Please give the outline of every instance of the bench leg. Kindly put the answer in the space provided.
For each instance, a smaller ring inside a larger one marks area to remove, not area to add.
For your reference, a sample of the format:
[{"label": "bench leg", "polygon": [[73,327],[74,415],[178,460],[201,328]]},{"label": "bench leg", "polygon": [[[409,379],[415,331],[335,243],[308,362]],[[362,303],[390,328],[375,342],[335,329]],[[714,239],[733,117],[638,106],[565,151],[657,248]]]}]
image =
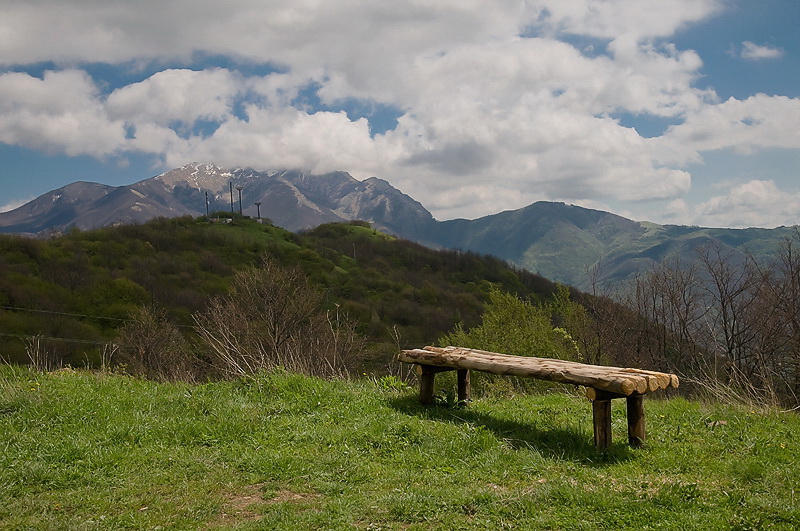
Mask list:
[{"label": "bench leg", "polygon": [[467,369],[459,369],[457,372],[457,395],[459,404],[464,404],[470,400],[470,371]]},{"label": "bench leg", "polygon": [[595,446],[601,450],[608,448],[611,444],[612,439],[611,418],[611,400],[592,400],[593,415],[594,437]]},{"label": "bench leg", "polygon": [[629,444],[633,447],[639,447],[643,446],[646,436],[643,400],[643,395],[634,395],[626,397],[627,407],[628,431]]},{"label": "bench leg", "polygon": [[420,402],[425,405],[429,405],[433,402],[434,392],[434,382],[436,371],[433,367],[425,365],[420,365],[421,372],[419,373],[420,383]]}]

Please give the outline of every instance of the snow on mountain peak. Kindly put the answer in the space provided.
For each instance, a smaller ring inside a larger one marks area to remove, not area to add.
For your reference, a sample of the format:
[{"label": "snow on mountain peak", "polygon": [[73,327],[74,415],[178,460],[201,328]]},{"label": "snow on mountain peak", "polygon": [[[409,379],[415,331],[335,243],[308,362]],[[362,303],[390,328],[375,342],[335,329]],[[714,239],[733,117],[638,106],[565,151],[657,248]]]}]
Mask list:
[{"label": "snow on mountain peak", "polygon": [[160,180],[167,186],[172,189],[179,185],[184,184],[196,189],[206,189],[214,191],[220,190],[226,186],[232,174],[213,164],[204,164],[195,162],[166,172],[156,177]]}]

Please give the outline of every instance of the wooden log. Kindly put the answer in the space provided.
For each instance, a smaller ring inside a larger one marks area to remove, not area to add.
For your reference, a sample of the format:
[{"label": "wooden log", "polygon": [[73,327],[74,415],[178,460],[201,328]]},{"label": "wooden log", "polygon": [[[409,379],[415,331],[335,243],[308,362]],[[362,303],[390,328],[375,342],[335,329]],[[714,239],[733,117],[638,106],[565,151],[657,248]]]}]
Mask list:
[{"label": "wooden log", "polygon": [[606,392],[608,391],[599,390],[592,388],[586,388],[585,393],[586,398],[592,401],[597,400],[609,400],[623,398],[627,398],[628,395]]},{"label": "wooden log", "polygon": [[470,371],[467,369],[459,369],[457,372],[457,395],[459,404],[463,404],[471,400],[470,381]]},{"label": "wooden log", "polygon": [[646,437],[644,407],[643,403],[644,397],[641,395],[633,395],[626,397],[627,409],[628,433],[629,445],[633,447],[643,447]]},{"label": "wooden log", "polygon": [[572,384],[587,386],[627,395],[636,392],[647,392],[647,381],[643,376],[616,372],[603,368],[558,360],[502,355],[475,355],[471,353],[455,352],[434,352],[426,350],[402,351],[398,357],[400,361],[430,365],[453,367],[459,369],[471,369],[498,374],[531,377]]},{"label": "wooden log", "polygon": [[596,400],[592,402],[593,417],[594,439],[595,445],[598,449],[603,450],[609,447],[612,441],[611,414],[611,400]]},{"label": "wooden log", "polygon": [[558,360],[502,355],[475,355],[471,353],[449,352],[434,352],[427,350],[402,351],[397,359],[407,362],[472,369],[504,375],[512,375],[537,378],[566,383],[596,387],[624,394],[640,391],[646,391],[646,381],[640,377],[622,374],[608,374],[608,370],[598,371],[592,366]]},{"label": "wooden log", "polygon": [[679,381],[677,376],[673,374],[664,373],[631,368],[625,368],[624,371],[632,373],[645,375],[649,378],[655,378],[656,382],[655,388],[649,390],[653,391],[673,387],[677,388],[679,385]]},{"label": "wooden log", "polygon": [[423,372],[423,367],[427,367],[430,372],[436,373],[452,371],[457,370],[456,368],[439,366],[428,365],[416,364],[415,367],[415,371],[419,377]]},{"label": "wooden log", "polygon": [[537,378],[577,385],[581,385],[624,395],[636,393],[641,394],[678,385],[678,376],[652,371],[593,365],[561,360],[508,355],[458,347],[427,347],[423,349],[403,350],[397,357],[401,361],[462,369],[473,369],[503,375],[512,375]]},{"label": "wooden log", "polygon": [[435,375],[437,372],[434,367],[423,365],[421,366],[420,383],[420,403],[427,405],[433,403],[434,389],[434,385]]},{"label": "wooden log", "polygon": [[[652,381],[653,376],[656,378],[658,389],[664,389],[668,387],[679,387],[679,380],[677,376],[672,374],[633,368],[623,368],[593,365],[563,360],[499,354],[493,352],[449,346],[444,348],[428,346],[423,350],[434,352],[445,353],[457,353],[482,356],[490,356],[504,358],[518,358],[536,360],[540,362],[557,364],[565,366],[607,372],[610,374],[622,373],[624,375],[628,374],[646,377],[648,381]],[[649,384],[654,386],[657,384]]]}]

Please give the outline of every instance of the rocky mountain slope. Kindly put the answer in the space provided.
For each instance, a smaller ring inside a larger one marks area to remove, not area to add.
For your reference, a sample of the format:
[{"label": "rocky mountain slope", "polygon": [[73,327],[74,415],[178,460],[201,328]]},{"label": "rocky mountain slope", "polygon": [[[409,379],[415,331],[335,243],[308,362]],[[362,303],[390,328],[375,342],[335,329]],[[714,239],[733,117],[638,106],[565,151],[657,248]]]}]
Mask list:
[{"label": "rocky mountain slope", "polygon": [[374,177],[361,182],[342,171],[318,176],[296,171],[260,172],[250,169],[224,169],[208,164],[190,164],[128,186],[111,187],[94,183],[74,183],[48,193],[10,212],[0,213],[0,232],[35,234],[44,231],[60,231],[72,226],[87,229],[116,224],[139,223],[159,216],[170,217],[185,215],[206,215],[206,193],[209,212],[233,210],[256,218],[259,209],[254,204],[260,202],[260,214],[279,226],[294,231],[312,228],[322,223],[358,219],[369,221],[378,229],[397,234],[401,226],[404,234],[422,235],[434,221],[432,215],[419,203],[382,180]]}]

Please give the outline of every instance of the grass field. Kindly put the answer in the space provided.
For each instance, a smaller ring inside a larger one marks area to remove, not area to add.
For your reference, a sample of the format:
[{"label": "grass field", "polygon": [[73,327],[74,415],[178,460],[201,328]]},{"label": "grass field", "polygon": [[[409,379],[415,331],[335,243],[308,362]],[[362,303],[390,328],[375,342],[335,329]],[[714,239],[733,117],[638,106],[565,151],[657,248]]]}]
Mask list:
[{"label": "grass field", "polygon": [[124,376],[66,370],[44,374],[18,367],[0,366],[0,528],[7,529],[776,529],[795,529],[800,522],[800,420],[795,413],[757,412],[729,405],[703,404],[682,399],[647,400],[648,445],[640,450],[625,446],[624,400],[614,407],[615,445],[603,454],[591,445],[591,411],[587,402],[575,392],[479,399],[463,410],[442,405],[423,410],[412,391],[393,380],[326,381],[280,372],[254,380],[196,385],[151,383]]}]

